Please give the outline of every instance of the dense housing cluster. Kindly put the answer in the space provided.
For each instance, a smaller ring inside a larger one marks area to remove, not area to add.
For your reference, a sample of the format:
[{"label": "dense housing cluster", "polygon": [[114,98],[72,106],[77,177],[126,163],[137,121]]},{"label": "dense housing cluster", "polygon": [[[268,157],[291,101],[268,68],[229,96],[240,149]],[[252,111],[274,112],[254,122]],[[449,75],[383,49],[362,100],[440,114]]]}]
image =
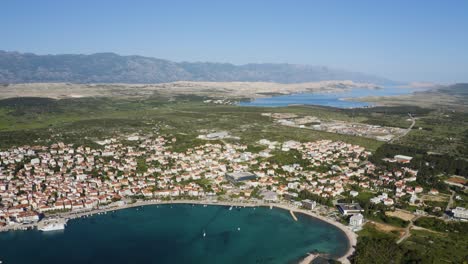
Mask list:
[{"label": "dense housing cluster", "polygon": [[[129,135],[118,138],[112,138],[96,142],[102,147],[96,148],[59,143],[48,146],[30,146],[16,147],[0,152],[0,217],[2,225],[37,221],[42,213],[90,210],[103,206],[132,199],[152,199],[201,198],[219,196],[241,199],[256,198],[271,202],[284,198],[297,200],[299,193],[305,191],[320,198],[331,199],[346,196],[354,197],[360,194],[353,189],[353,185],[377,194],[370,199],[372,203],[392,206],[396,199],[409,195],[411,203],[416,203],[418,193],[423,193],[422,187],[407,185],[416,180],[418,172],[402,166],[398,170],[384,171],[378,168],[367,159],[372,154],[360,146],[327,140],[303,143],[295,141],[277,142],[263,139],[256,143],[264,149],[257,152],[248,151],[247,145],[228,143],[208,143],[179,152],[172,151],[172,145],[178,140],[174,137]],[[294,162],[279,159],[280,156],[293,157]]]}]

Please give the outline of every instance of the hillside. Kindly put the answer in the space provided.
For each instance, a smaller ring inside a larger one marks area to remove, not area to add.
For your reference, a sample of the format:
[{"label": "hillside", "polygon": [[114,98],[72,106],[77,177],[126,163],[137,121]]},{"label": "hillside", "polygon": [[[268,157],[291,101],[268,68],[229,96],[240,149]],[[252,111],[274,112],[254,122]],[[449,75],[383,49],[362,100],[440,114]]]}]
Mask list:
[{"label": "hillside", "polygon": [[100,53],[88,55],[75,55],[71,54],[57,55],[38,55],[30,53],[24,53],[0,51],[0,83],[62,82],[85,83],[162,83],[178,81],[205,81],[228,82],[236,81],[247,82],[257,82],[298,83],[328,80],[349,80],[357,82],[368,82],[380,84],[389,83],[387,79],[365,74],[333,69],[321,66],[285,64],[255,64],[237,65],[225,63],[191,62],[183,62],[179,63],[161,59],[139,56],[122,56],[112,53]]}]

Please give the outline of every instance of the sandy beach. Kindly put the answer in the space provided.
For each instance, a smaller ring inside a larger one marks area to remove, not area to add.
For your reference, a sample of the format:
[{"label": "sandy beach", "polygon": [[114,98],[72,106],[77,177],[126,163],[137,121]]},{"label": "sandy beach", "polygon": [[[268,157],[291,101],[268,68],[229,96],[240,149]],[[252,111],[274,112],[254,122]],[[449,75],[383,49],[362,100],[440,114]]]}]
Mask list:
[{"label": "sandy beach", "polygon": [[[357,235],[346,226],[332,219],[319,215],[312,211],[308,210],[300,209],[291,205],[282,203],[257,203],[249,201],[243,202],[234,202],[205,200],[173,200],[169,201],[153,200],[147,201],[138,201],[134,203],[121,206],[107,207],[94,210],[79,212],[69,212],[57,214],[50,218],[59,218],[67,220],[70,220],[83,217],[87,217],[92,215],[105,213],[113,211],[144,206],[153,205],[178,204],[187,204],[208,205],[227,206],[250,207],[273,207],[289,211],[292,213],[299,213],[313,217],[330,224],[338,228],[345,234],[348,239],[348,250],[344,255],[337,259],[339,262],[346,264],[350,263],[348,257],[352,255],[355,249],[357,242]],[[0,232],[15,230],[33,229],[42,224],[40,222],[36,223],[25,225],[0,227]],[[303,264],[308,263],[309,258],[311,257],[307,257],[299,263]]]}]

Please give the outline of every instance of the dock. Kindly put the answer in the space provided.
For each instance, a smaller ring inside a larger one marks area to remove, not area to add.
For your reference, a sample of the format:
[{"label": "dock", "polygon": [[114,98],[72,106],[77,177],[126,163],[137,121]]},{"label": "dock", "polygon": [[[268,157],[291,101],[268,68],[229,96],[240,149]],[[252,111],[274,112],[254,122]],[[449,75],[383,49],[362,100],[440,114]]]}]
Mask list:
[{"label": "dock", "polygon": [[311,264],[313,260],[317,258],[318,256],[318,254],[309,254],[308,256],[304,258],[301,262],[298,263],[300,264]]},{"label": "dock", "polygon": [[298,220],[297,218],[292,210],[290,210],[290,213],[292,217],[295,221],[299,221]]}]

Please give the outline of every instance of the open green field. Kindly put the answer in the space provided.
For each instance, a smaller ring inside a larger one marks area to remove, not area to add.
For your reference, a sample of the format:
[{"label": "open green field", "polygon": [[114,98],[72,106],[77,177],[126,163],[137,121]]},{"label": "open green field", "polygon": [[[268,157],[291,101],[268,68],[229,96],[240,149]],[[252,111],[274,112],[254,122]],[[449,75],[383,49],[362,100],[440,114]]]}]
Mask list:
[{"label": "open green field", "polygon": [[13,98],[0,100],[0,138],[2,146],[31,143],[40,138],[41,142],[53,136],[60,140],[82,143],[85,137],[93,137],[108,136],[114,133],[138,131],[149,132],[156,128],[165,133],[177,134],[183,137],[192,138],[198,136],[204,130],[213,131],[228,130],[232,135],[240,137],[242,143],[252,143],[262,138],[274,140],[286,140],[290,139],[304,141],[323,139],[340,140],[364,146],[370,150],[375,150],[384,143],[371,139],[281,126],[276,124],[268,117],[264,117],[260,113],[292,113],[302,116],[315,116],[322,120],[337,120],[359,122],[377,125],[400,127],[405,128],[409,126],[407,113],[410,112],[417,118],[416,125],[410,133],[395,143],[434,152],[455,154],[466,158],[467,147],[465,143],[468,138],[468,115],[464,113],[445,113],[435,110],[423,109],[416,107],[380,107],[365,109],[342,109],[313,106],[298,106],[270,108],[207,104],[203,103],[204,97],[192,96],[181,96],[172,101],[167,97],[150,97],[145,99],[87,98],[57,100],[46,98]]},{"label": "open green field", "polygon": [[41,98],[8,99],[0,101],[0,145],[6,146],[39,142],[45,143],[49,140],[61,140],[72,143],[85,143],[101,137],[111,136],[116,133],[128,133],[135,132],[150,133],[156,130],[164,134],[176,135],[179,143],[187,147],[196,142],[195,138],[199,135],[209,132],[225,130],[240,138],[240,143],[251,144],[263,138],[281,141],[287,140],[310,141],[322,139],[340,140],[363,146],[371,150],[376,150],[382,143],[372,139],[287,127],[276,124],[268,117],[264,117],[260,113],[269,112],[290,112],[302,115],[313,115],[323,119],[352,120],[347,113],[312,107],[264,108],[231,106],[225,105],[204,104],[200,97],[183,97],[171,102],[164,98],[150,98],[143,100],[133,100],[105,98],[90,98],[57,100]]}]

